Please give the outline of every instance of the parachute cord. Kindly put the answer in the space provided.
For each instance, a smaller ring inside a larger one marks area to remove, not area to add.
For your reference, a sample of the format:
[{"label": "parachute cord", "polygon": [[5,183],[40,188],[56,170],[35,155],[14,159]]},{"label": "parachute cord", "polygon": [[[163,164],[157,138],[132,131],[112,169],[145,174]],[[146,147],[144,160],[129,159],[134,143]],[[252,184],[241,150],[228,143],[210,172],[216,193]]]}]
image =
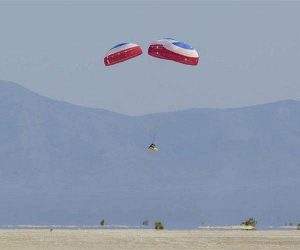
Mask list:
[{"label": "parachute cord", "polygon": [[[153,90],[151,97],[151,103],[156,103],[158,94],[160,90],[160,89],[163,85],[162,76],[164,74],[157,75],[154,73],[158,71],[152,70],[154,67],[155,66],[159,65],[160,69],[162,67],[164,67],[164,62],[160,62],[160,60],[156,60],[158,59],[148,57],[148,59],[150,66],[151,70],[149,71],[150,79],[151,81],[155,81],[157,87]],[[158,133],[160,129],[161,128],[163,115],[157,113],[155,119],[154,119],[151,127],[149,130],[149,132],[152,138],[152,143],[156,144],[155,143],[157,138]],[[165,70],[162,71],[165,72]]]},{"label": "parachute cord", "polygon": [[156,138],[156,134],[154,134],[152,140],[152,144],[155,144]]},{"label": "parachute cord", "polygon": [[[148,95],[147,99],[149,100],[148,105],[152,105],[153,108],[156,102],[155,98],[157,95],[159,89],[159,85],[161,84],[156,85],[157,81],[154,68],[155,64],[153,64],[153,60],[155,63],[155,60],[149,56],[147,56],[147,61],[149,65],[149,69],[151,69],[147,71],[148,78],[149,80],[150,86],[157,86],[157,90],[156,88],[150,88],[150,95]],[[148,136],[150,137],[149,139],[154,143],[156,139],[156,133],[153,133],[155,129],[156,126],[154,126],[153,119],[146,125]],[[154,82],[155,84],[152,83]]]}]

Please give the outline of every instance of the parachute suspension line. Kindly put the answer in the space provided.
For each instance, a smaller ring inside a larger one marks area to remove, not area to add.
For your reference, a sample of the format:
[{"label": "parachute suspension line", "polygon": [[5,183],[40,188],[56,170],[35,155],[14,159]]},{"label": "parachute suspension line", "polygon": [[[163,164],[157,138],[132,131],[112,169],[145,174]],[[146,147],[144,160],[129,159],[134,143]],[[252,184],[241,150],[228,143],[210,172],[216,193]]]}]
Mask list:
[{"label": "parachute suspension line", "polygon": [[[151,43],[148,49],[148,53],[151,57],[155,57],[159,59],[176,62],[179,63],[191,66],[196,66],[199,61],[199,55],[197,51],[191,46],[185,43],[175,40],[171,38],[164,38],[155,41]],[[161,125],[161,120],[159,125],[158,123],[157,129],[154,134],[153,141],[155,141],[158,130]],[[176,101],[172,103],[176,109],[177,103]],[[159,119],[167,115],[166,114],[162,115],[159,115]],[[168,87],[170,85],[169,81],[166,82]],[[167,70],[162,70],[165,72]],[[172,89],[171,87],[167,89]]]},{"label": "parachute suspension line", "polygon": [[150,65],[148,72],[147,71],[149,78],[147,78],[151,81],[150,84],[150,86],[154,86],[155,87],[150,90],[151,92],[149,93],[151,93],[149,98],[152,105],[156,103],[157,97],[160,89],[159,89],[161,85],[161,80],[156,73],[157,72],[154,67],[157,66],[157,63],[153,62],[154,60],[148,56],[147,55],[147,59]]},{"label": "parachute suspension line", "polygon": [[155,143],[157,137],[162,127],[163,123],[166,120],[162,118],[164,118],[165,114],[157,114],[158,117],[157,118],[155,122],[155,125],[153,129],[153,143]]},{"label": "parachute suspension line", "polygon": [[[156,67],[160,67],[160,68],[164,67],[164,65],[160,65],[156,63],[154,58],[148,57],[148,61],[150,65],[150,69],[148,72],[150,81],[154,81],[155,83],[156,84],[152,84],[156,87],[151,92],[150,103],[154,104],[154,106],[157,102],[157,97],[159,93],[160,89],[163,84],[162,83],[162,75],[157,75],[156,72],[158,71],[153,68]],[[152,119],[152,123],[151,124],[148,128],[148,132],[153,144],[155,144],[157,137],[158,134],[161,127],[163,115],[158,113],[154,119]],[[157,104],[156,107],[158,107]]]},{"label": "parachute suspension line", "polygon": [[156,140],[156,136],[157,136],[155,132],[153,135],[152,142],[150,143],[155,144]]}]

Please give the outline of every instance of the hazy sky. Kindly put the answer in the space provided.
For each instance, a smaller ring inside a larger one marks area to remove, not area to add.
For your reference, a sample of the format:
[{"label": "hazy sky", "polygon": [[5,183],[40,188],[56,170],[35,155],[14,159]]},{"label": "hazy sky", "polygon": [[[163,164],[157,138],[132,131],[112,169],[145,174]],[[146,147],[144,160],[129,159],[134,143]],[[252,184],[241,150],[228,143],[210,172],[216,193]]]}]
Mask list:
[{"label": "hazy sky", "polygon": [[[86,106],[102,108],[127,114],[139,114],[199,107],[237,107],[286,99],[300,99],[300,1],[290,2],[259,1],[255,2],[235,1],[230,2],[172,1],[96,1],[92,2],[82,1],[29,2],[23,1],[11,3],[0,1],[0,79],[14,81],[38,93],[52,98]],[[171,37],[189,44],[198,50],[200,57],[200,65],[193,67],[153,58],[147,55],[147,48],[152,41],[165,37]],[[131,42],[139,44],[144,51],[144,55],[128,62],[105,68],[102,58],[110,48],[121,42]]]}]

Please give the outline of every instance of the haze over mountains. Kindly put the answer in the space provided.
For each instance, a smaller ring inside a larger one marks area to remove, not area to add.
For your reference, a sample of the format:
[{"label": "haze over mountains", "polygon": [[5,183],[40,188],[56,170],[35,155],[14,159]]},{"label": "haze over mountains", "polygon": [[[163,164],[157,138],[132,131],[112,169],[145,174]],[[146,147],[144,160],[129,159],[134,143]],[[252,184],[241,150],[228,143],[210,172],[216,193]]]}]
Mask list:
[{"label": "haze over mountains", "polygon": [[[261,225],[278,225],[288,222],[300,223],[300,201],[299,197],[300,177],[300,101],[285,101],[237,109],[199,109],[139,116],[127,116],[99,109],[87,108],[49,99],[36,94],[15,83],[0,81],[0,224],[87,224],[91,225],[98,224],[100,219],[104,218],[111,224],[139,225],[143,220],[161,220],[169,228],[192,228],[204,224],[236,224],[249,217],[255,217]],[[152,139],[152,133],[158,123],[159,129],[156,142],[160,151],[154,155],[146,150]]]}]

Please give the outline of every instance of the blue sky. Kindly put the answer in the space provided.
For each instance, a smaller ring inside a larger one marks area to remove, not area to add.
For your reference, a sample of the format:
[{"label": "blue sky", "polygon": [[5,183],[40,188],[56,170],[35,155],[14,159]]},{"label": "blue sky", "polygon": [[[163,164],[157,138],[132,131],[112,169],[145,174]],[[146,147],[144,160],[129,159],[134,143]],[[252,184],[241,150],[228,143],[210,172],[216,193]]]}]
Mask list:
[{"label": "blue sky", "polygon": [[[22,1],[18,2],[0,2],[0,79],[14,81],[38,93],[52,98],[90,107],[97,107],[132,115],[192,108],[215,107],[221,108],[238,107],[287,99],[300,99],[300,79],[299,75],[300,53],[300,2],[244,1],[219,2],[185,1],[101,1],[87,2],[73,1],[37,2]],[[201,60],[197,68],[151,58],[147,54],[147,47],[152,41],[165,37],[171,37],[189,44],[198,50]],[[110,67],[104,67],[103,58],[108,50],[115,45],[123,42],[131,42],[139,44],[145,53],[141,56],[128,62]]]}]

